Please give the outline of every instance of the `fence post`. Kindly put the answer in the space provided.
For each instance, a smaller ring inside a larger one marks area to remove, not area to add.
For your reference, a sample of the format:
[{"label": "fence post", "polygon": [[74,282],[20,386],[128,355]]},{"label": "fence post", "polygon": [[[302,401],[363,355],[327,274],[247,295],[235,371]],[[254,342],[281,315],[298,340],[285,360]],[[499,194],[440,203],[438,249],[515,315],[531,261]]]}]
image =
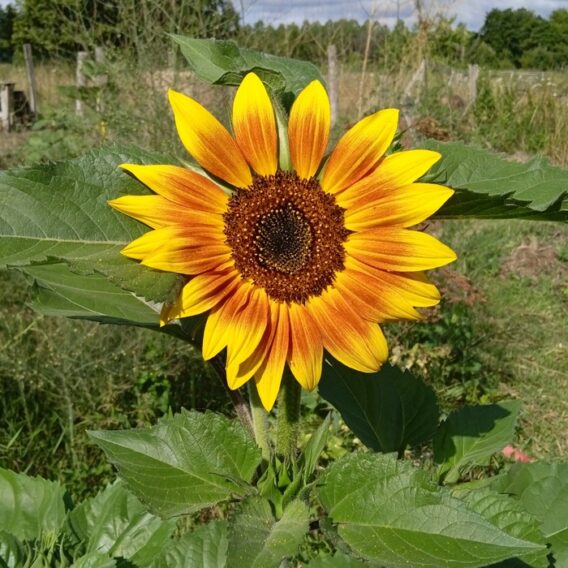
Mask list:
[{"label": "fence post", "polygon": [[474,104],[476,100],[477,96],[477,83],[479,75],[479,67],[477,64],[471,65],[471,63],[468,67],[469,89],[469,96],[468,107]]},{"label": "fence post", "polygon": [[2,83],[0,86],[0,124],[3,131],[10,132],[12,128],[14,121],[13,99],[14,83]]},{"label": "fence post", "polygon": [[328,88],[331,110],[331,122],[332,126],[336,123],[338,112],[338,88],[337,65],[337,50],[334,44],[329,45],[327,50],[328,62]]},{"label": "fence post", "polygon": [[84,89],[86,86],[86,78],[83,72],[84,64],[88,57],[88,52],[84,51],[78,51],[77,54],[76,79],[76,85],[79,95],[75,102],[76,115],[80,117],[84,116],[84,112],[83,103],[81,98],[84,93]]},{"label": "fence post", "polygon": [[30,110],[35,117],[39,112],[35,74],[33,62],[32,49],[30,44],[26,43],[23,47],[24,56],[29,87],[29,92]]},{"label": "fence post", "polygon": [[97,88],[96,101],[96,111],[101,114],[104,110],[102,96],[102,91],[103,87],[107,84],[108,80],[108,75],[100,73],[100,67],[104,66],[105,60],[104,49],[101,47],[95,47],[95,62],[99,67],[95,82]]}]

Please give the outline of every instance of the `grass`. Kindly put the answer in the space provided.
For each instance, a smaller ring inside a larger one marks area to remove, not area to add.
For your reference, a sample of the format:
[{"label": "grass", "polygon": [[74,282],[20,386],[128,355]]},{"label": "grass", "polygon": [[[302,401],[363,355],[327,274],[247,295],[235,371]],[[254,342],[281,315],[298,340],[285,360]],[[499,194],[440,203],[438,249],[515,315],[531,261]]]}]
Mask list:
[{"label": "grass", "polygon": [[[465,403],[485,403],[513,396],[524,402],[519,445],[533,457],[567,457],[568,406],[564,395],[568,386],[568,331],[566,327],[568,230],[553,224],[503,221],[453,221],[434,226],[437,233],[460,254],[457,264],[437,274],[446,301],[430,314],[428,323],[387,325],[393,360],[418,372],[436,388],[445,411]],[[111,469],[88,441],[86,430],[138,426],[154,422],[161,415],[182,406],[230,411],[229,401],[216,379],[189,346],[151,332],[101,326],[89,323],[42,317],[26,307],[26,284],[18,272],[0,276],[0,466],[62,480],[79,497],[94,490],[111,476]],[[130,70],[119,63],[111,63],[102,113],[90,109],[82,119],[74,116],[73,69],[63,66],[37,66],[41,120],[31,129],[0,137],[0,168],[74,156],[103,142],[114,141],[182,154],[168,110],[165,92],[170,85],[189,93],[212,108],[222,109],[226,120],[230,95],[223,89],[206,89],[185,72]],[[524,158],[539,151],[558,164],[568,165],[567,108],[568,84],[563,76],[548,74],[533,77],[530,90],[526,88],[527,77],[490,74],[480,82],[478,103],[469,109],[462,105],[468,96],[465,81],[455,81],[449,93],[447,69],[429,75],[428,89],[421,93],[419,105],[405,108],[418,134],[471,141]],[[399,106],[410,76],[401,72],[395,76],[368,74],[362,108],[370,110],[379,106]],[[356,121],[358,76],[345,67],[340,74],[340,127]],[[26,88],[23,68],[0,66],[0,80],[15,80],[18,88]]]}]

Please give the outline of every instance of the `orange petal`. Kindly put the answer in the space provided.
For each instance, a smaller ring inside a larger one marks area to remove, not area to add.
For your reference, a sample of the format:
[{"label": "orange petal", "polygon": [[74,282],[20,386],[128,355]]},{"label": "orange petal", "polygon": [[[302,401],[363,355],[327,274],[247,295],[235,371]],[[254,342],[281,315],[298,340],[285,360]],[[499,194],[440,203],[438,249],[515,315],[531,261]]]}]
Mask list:
[{"label": "orange petal", "polygon": [[264,360],[255,374],[255,380],[259,396],[264,407],[267,411],[271,410],[277,397],[279,390],[286,361],[289,345],[289,338],[290,330],[288,310],[288,306],[283,303],[276,304],[278,312],[275,331],[272,343]]},{"label": "orange petal", "polygon": [[243,154],[256,173],[263,176],[267,176],[275,173],[278,167],[277,154],[277,133],[275,116],[271,101],[265,87],[256,74],[248,73],[239,86],[233,104],[233,128],[236,140]]},{"label": "orange petal", "polygon": [[378,112],[361,120],[346,133],[339,141],[329,158],[324,170],[321,182],[322,188],[326,191],[333,194],[340,192],[370,173],[376,167],[384,153],[390,145],[396,133],[399,112],[395,109],[387,109]]},{"label": "orange petal", "polygon": [[249,299],[249,296],[253,288],[251,284],[245,281],[241,281],[234,294],[224,302],[215,307],[208,316],[204,331],[202,354],[205,360],[209,360],[220,352],[230,342],[232,331],[231,324],[240,309],[246,305]]},{"label": "orange petal", "polygon": [[171,201],[178,203],[186,208],[218,214],[222,214],[227,210],[228,196],[218,185],[200,174],[184,168],[168,165],[149,165],[145,166],[132,164],[121,164],[121,168],[131,173],[139,180],[161,196]]},{"label": "orange petal", "polygon": [[421,271],[445,265],[456,260],[456,254],[448,247],[430,235],[421,232],[391,227],[377,229],[351,234],[344,245],[348,254],[369,265],[383,270],[405,272]]},{"label": "orange petal", "polygon": [[200,314],[212,308],[234,291],[241,280],[239,274],[235,271],[227,272],[211,272],[198,275],[191,279],[184,287],[180,296],[175,304],[167,307],[162,312],[163,324],[178,318],[189,317]]},{"label": "orange petal", "polygon": [[295,170],[300,177],[306,179],[315,175],[318,169],[328,144],[331,122],[331,108],[327,93],[322,84],[317,80],[311,82],[298,96],[292,107],[289,120],[288,133],[291,160]]},{"label": "orange petal", "polygon": [[408,227],[418,224],[432,215],[453,195],[454,191],[443,186],[433,184],[416,183],[397,188],[375,198],[348,208],[345,212],[345,227],[352,231],[362,231],[382,226],[395,226]]},{"label": "orange petal", "polygon": [[317,325],[310,314],[303,305],[292,303],[289,308],[290,326],[290,346],[288,356],[288,364],[295,377],[305,390],[313,390],[317,385],[321,377],[322,370],[323,348],[321,334]]},{"label": "orange petal", "polygon": [[320,328],[325,349],[337,360],[350,367],[363,372],[375,372],[387,358],[388,352],[386,341],[378,325],[365,320],[355,313],[346,301],[337,290],[331,289],[320,296],[314,298],[306,305]]},{"label": "orange petal", "polygon": [[203,168],[234,186],[243,188],[249,186],[252,182],[252,177],[247,163],[236,142],[222,124],[206,109],[196,101],[180,93],[170,90],[168,96],[174,113],[177,130],[181,140],[187,150]]}]

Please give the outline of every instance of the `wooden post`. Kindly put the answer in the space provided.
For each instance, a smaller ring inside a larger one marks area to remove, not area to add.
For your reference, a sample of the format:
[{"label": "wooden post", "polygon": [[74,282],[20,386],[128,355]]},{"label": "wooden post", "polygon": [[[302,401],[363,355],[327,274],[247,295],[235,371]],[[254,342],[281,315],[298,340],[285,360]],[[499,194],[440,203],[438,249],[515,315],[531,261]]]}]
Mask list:
[{"label": "wooden post", "polygon": [[0,86],[0,124],[4,132],[10,132],[14,124],[13,95],[15,83],[2,83]]},{"label": "wooden post", "polygon": [[39,112],[37,92],[31,45],[27,43],[23,45],[24,57],[25,61],[29,90],[30,110],[35,117]]},{"label": "wooden post", "polygon": [[479,75],[479,67],[477,64],[471,65],[471,63],[468,67],[469,89],[469,98],[468,105],[472,105],[475,103],[477,96],[477,83]]},{"label": "wooden post", "polygon": [[84,51],[78,51],[77,54],[76,81],[76,86],[79,92],[79,98],[76,99],[75,105],[76,111],[76,115],[80,117],[84,116],[84,110],[83,103],[81,97],[84,91],[83,90],[86,85],[86,78],[83,72],[84,64],[88,57],[88,52]]},{"label": "wooden post", "polygon": [[[95,84],[97,88],[96,101],[96,110],[98,113],[102,113],[104,109],[102,99],[102,91],[103,87],[107,84],[108,80],[108,75],[101,73],[99,68],[98,71]],[[95,61],[98,66],[102,66],[105,62],[104,49],[101,47],[95,47]]]},{"label": "wooden post", "polygon": [[328,91],[331,108],[331,122],[332,126],[336,123],[338,114],[338,88],[337,65],[337,50],[334,44],[329,45],[327,50],[328,62]]},{"label": "wooden post", "polygon": [[[412,94],[412,90],[415,84],[420,82],[424,83],[426,78],[426,62],[424,58],[408,83],[404,91],[404,97],[406,100],[410,99]],[[419,100],[419,93],[416,97],[417,103]]]}]

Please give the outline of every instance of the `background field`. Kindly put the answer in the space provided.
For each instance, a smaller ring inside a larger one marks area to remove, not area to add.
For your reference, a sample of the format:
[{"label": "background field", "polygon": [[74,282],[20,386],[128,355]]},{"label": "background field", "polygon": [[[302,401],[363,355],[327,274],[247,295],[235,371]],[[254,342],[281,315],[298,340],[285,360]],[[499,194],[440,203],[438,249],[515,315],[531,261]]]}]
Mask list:
[{"label": "background field", "polygon": [[[431,223],[428,228],[456,250],[460,260],[433,275],[445,293],[442,305],[426,314],[426,323],[386,325],[393,362],[412,369],[435,387],[446,411],[465,403],[483,403],[514,397],[524,401],[517,446],[532,456],[546,458],[568,457],[568,325],[568,228],[557,224],[504,221],[451,221]],[[85,430],[149,424],[168,411],[185,407],[223,409],[230,413],[230,403],[217,379],[201,362],[200,355],[185,344],[147,332],[45,317],[28,309],[29,289],[21,273],[0,273],[0,466],[60,479],[77,495],[94,491],[113,474],[99,451],[87,443]],[[364,54],[356,61],[340,56],[338,69],[339,105],[334,137],[361,116],[378,107],[403,107],[404,144],[418,146],[422,137],[467,141],[507,154],[511,159],[525,161],[540,153],[559,166],[568,167],[568,79],[567,72],[481,69],[475,101],[471,100],[467,67],[449,66],[435,58],[427,58],[426,73],[412,85],[420,60],[407,61],[396,70],[365,64]],[[195,97],[227,121],[232,96],[227,89],[204,87],[185,69],[180,59],[174,67],[148,59],[135,65],[109,49],[104,67],[95,71],[107,78],[104,88],[84,93],[85,116],[75,115],[74,63],[57,59],[36,66],[41,118],[28,128],[22,124],[15,133],[0,133],[0,168],[24,166],[48,160],[69,158],[104,143],[130,143],[183,156],[166,101],[167,87],[177,88]],[[0,81],[11,80],[23,91],[28,87],[22,65],[0,65]]]}]

